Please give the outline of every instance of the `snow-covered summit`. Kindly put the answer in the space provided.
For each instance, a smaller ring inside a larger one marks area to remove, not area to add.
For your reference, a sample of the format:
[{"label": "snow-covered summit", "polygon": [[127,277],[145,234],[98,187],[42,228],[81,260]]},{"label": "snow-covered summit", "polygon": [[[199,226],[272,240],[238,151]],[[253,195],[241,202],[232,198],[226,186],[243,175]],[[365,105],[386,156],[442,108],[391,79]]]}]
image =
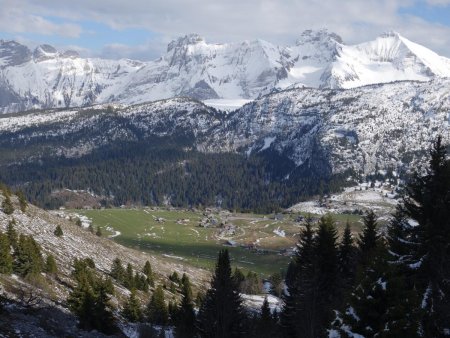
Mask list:
[{"label": "snow-covered summit", "polygon": [[373,84],[401,81],[428,81],[432,79],[450,77],[450,59],[445,58],[422,46],[410,41],[396,32],[384,33],[374,40],[356,45],[346,45],[339,36],[326,30],[308,30],[300,34],[294,45],[281,47],[260,39],[233,43],[216,44],[207,42],[197,34],[185,35],[169,43],[166,53],[156,60],[147,62],[127,60],[108,60],[92,58],[82,58],[74,51],[61,52],[48,45],[40,45],[32,52],[29,48],[14,41],[0,41],[0,112],[11,112],[35,108],[68,107],[116,102],[126,104],[135,104],[178,96],[187,96],[202,100],[232,100],[253,99],[276,90],[305,87],[320,88],[353,88]]}]

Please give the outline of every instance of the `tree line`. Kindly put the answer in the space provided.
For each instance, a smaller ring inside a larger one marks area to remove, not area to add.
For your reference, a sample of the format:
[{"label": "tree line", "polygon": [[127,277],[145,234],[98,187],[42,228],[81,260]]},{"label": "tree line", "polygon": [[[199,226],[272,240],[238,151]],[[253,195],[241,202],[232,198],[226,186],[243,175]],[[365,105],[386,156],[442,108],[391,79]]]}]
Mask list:
[{"label": "tree line", "polygon": [[365,213],[363,230],[357,238],[353,238],[348,223],[339,242],[333,217],[323,216],[315,227],[310,217],[306,219],[295,255],[288,267],[285,278],[286,289],[283,293],[284,304],[281,312],[271,311],[266,298],[259,314],[252,314],[245,310],[240,296],[239,285],[233,277],[228,250],[220,251],[211,284],[196,314],[192,315],[192,299],[181,322],[175,324],[176,337],[342,337],[442,337],[450,335],[450,163],[446,158],[446,152],[439,137],[433,147],[427,173],[423,176],[416,175],[408,185],[405,196],[390,219],[384,231],[380,231],[376,214],[372,211]]},{"label": "tree line", "polygon": [[330,168],[324,163],[321,171],[311,170],[309,162],[298,168],[293,162],[274,152],[268,150],[249,157],[231,153],[209,154],[201,153],[193,150],[187,151],[174,141],[168,140],[166,145],[160,140],[151,140],[136,143],[126,143],[106,146],[80,158],[46,158],[38,163],[26,162],[2,167],[0,171],[0,179],[12,186],[22,189],[32,203],[44,208],[54,209],[59,207],[65,202],[53,192],[66,188],[74,190],[90,190],[99,196],[99,202],[104,206],[117,206],[130,204],[141,205],[162,205],[167,202],[176,207],[218,206],[224,208],[241,211],[272,212],[293,204],[312,195],[334,191],[346,183],[345,179],[346,175],[331,175]]}]

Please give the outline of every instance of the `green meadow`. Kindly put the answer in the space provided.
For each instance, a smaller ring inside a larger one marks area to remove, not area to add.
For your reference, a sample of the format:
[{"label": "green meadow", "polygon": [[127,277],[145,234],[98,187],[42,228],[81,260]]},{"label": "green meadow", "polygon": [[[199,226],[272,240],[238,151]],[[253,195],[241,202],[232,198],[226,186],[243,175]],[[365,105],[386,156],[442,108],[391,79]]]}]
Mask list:
[{"label": "green meadow", "polygon": [[[229,250],[234,264],[246,271],[253,271],[265,276],[286,270],[290,257],[284,251],[295,246],[302,227],[297,214],[267,215],[204,212],[200,211],[175,210],[143,208],[137,209],[77,210],[72,212],[87,216],[91,220],[94,227],[100,227],[104,236],[110,236],[117,234],[112,239],[125,246],[156,255],[161,255],[177,261],[208,269],[213,269],[218,251],[226,246]],[[360,216],[335,215],[336,225],[340,231],[347,220],[351,223],[353,231],[358,232],[362,225]],[[208,217],[216,220],[217,224],[205,228],[198,225]],[[234,228],[234,233],[224,233],[223,227],[230,227]],[[228,240],[234,241],[229,245]]]}]

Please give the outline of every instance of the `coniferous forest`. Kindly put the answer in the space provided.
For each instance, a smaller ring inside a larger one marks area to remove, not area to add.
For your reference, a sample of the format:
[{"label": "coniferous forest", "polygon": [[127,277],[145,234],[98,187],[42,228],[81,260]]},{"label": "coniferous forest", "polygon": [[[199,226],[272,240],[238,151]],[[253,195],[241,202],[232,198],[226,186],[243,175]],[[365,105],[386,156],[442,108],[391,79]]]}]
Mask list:
[{"label": "coniferous forest", "polygon": [[237,287],[232,278],[228,251],[220,252],[212,282],[198,313],[196,325],[191,324],[191,330],[197,330],[198,337],[429,337],[441,337],[450,335],[450,162],[439,137],[432,150],[427,174],[423,176],[416,175],[408,185],[405,196],[383,232],[378,226],[377,217],[372,211],[364,215],[364,229],[357,238],[352,238],[348,226],[339,241],[332,216],[323,216],[315,227],[310,218],[306,219],[296,253],[288,268],[285,281],[287,288],[283,294],[284,306],[280,313],[270,311],[266,299],[259,315],[249,315],[244,312]]},{"label": "coniferous forest", "polygon": [[[317,220],[305,217],[295,253],[286,269],[284,290],[271,290],[282,297],[283,305],[280,311],[271,309],[266,298],[259,312],[253,313],[246,310],[240,292],[252,293],[252,280],[257,277],[249,273],[246,277],[237,269],[232,273],[231,258],[227,250],[220,251],[209,289],[204,293],[198,292],[195,300],[189,278],[184,273],[181,279],[176,272],[169,276],[170,284],[156,284],[151,264],[147,261],[143,267],[125,266],[119,258],[115,258],[107,278],[97,275],[95,262],[91,258],[74,259],[71,273],[75,283],[67,299],[68,307],[78,319],[79,327],[85,330],[95,330],[108,334],[119,333],[115,311],[111,298],[115,291],[114,282],[130,291],[119,315],[131,323],[150,323],[143,336],[156,336],[159,331],[152,326],[172,328],[175,337],[308,337],[441,337],[450,335],[450,163],[440,137],[431,148],[427,173],[414,175],[406,186],[404,195],[385,227],[381,227],[374,211],[367,211],[363,218],[364,227],[358,236],[353,236],[348,223],[343,233],[339,237],[333,216],[327,215]],[[6,233],[0,233],[0,273],[7,275],[14,273],[21,278],[42,280],[43,273],[51,280],[57,277],[59,268],[52,254],[47,254],[45,260],[40,246],[32,236],[17,235],[14,218],[9,222]],[[13,215],[15,208],[13,200],[23,212],[29,207],[23,194],[18,192],[14,198],[9,188],[2,186],[4,198],[1,207],[4,215]],[[166,300],[164,289],[181,296],[177,299]],[[148,303],[144,308],[136,293],[148,295]],[[64,233],[59,225],[53,230],[53,237],[63,237]]]},{"label": "coniferous forest", "polygon": [[140,205],[158,205],[169,204],[175,207],[215,206],[235,210],[265,212],[272,212],[291,205],[310,196],[335,191],[347,183],[344,178],[349,174],[330,175],[330,170],[325,164],[322,171],[311,170],[308,163],[298,168],[292,162],[272,151],[267,151],[248,158],[238,154],[230,153],[207,154],[195,151],[186,151],[182,146],[186,141],[169,138],[155,138],[144,142],[113,144],[102,148],[80,158],[50,157],[34,163],[25,162],[13,165],[3,166],[0,172],[0,181],[18,189],[23,190],[29,200],[38,206],[51,209],[61,206],[63,202],[53,193],[60,189],[87,190],[99,196],[101,206]]}]

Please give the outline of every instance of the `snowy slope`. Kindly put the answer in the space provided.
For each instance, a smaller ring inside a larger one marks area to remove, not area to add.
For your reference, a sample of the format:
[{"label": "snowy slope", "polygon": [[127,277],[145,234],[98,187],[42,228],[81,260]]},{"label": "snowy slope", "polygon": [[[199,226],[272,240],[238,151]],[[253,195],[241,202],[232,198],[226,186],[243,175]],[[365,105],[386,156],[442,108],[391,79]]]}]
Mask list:
[{"label": "snowy slope", "polygon": [[[288,90],[264,96],[231,113],[221,113],[193,99],[177,98],[130,106],[117,106],[115,111],[107,111],[106,106],[58,111],[46,111],[0,116],[0,149],[14,149],[11,159],[5,158],[2,162],[21,160],[16,151],[18,144],[25,149],[34,149],[31,158],[39,158],[39,150],[48,155],[51,151],[54,156],[81,156],[109,143],[127,141],[139,142],[153,136],[160,137],[184,135],[192,142],[192,146],[203,152],[235,152],[248,156],[274,151],[298,166],[305,165],[319,172],[342,173],[350,169],[356,173],[369,174],[378,170],[392,170],[400,173],[419,168],[427,158],[427,152],[433,140],[440,134],[446,144],[450,144],[450,79],[437,79],[429,82],[400,82],[342,90],[305,88]],[[37,148],[29,147],[33,143]]]},{"label": "snowy slope", "polygon": [[434,80],[426,83],[416,82],[399,82],[391,84],[369,86],[345,90],[293,89],[265,96],[248,104],[228,117],[220,128],[208,139],[199,143],[199,148],[205,151],[236,151],[249,155],[270,149],[285,156],[295,162],[297,166],[304,164],[322,171],[325,162],[333,173],[341,173],[349,169],[366,174],[371,173],[379,169],[390,169],[399,172],[419,168],[425,158],[431,143],[438,134],[442,135],[446,144],[450,144],[450,80]]},{"label": "snowy slope", "polygon": [[286,47],[279,47],[263,40],[245,41],[241,43],[221,44],[208,44],[200,36],[193,34],[176,39],[168,45],[167,52],[157,60],[146,62],[126,60],[81,59],[75,51],[60,52],[48,45],[42,45],[32,51],[17,42],[0,40],[0,113],[13,112],[36,108],[71,107],[113,102],[135,104],[178,96],[187,96],[202,100],[211,100],[219,107],[222,100],[231,100],[254,99],[273,90],[308,87],[317,88],[353,88],[366,85],[407,80],[423,81],[450,76],[450,60],[440,56],[428,49],[412,42],[394,32],[384,34],[373,41],[351,46],[345,45],[340,37],[325,30],[315,31],[309,30],[302,33],[294,45]]}]

